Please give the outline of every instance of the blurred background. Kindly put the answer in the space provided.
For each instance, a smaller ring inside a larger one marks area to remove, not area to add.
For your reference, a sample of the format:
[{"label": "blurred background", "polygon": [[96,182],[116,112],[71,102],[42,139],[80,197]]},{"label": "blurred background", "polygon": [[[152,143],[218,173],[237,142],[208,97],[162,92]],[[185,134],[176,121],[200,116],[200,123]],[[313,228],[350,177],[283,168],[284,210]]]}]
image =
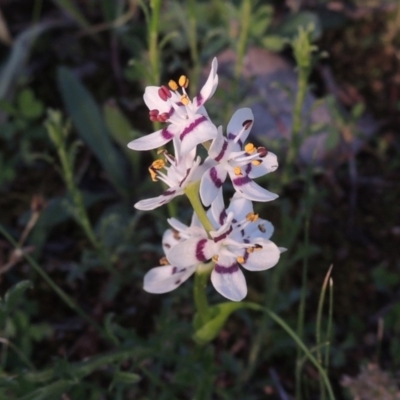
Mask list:
[{"label": "blurred background", "polygon": [[[218,58],[220,85],[206,107],[215,125],[226,125],[235,109],[251,106],[255,116],[251,139],[279,155],[280,169],[258,181],[281,196],[272,203],[256,205],[261,217],[271,220],[275,227],[274,242],[288,250],[273,270],[245,275],[249,288],[248,300],[267,306],[294,328],[300,328],[301,336],[312,352],[324,349],[325,362],[337,399],[399,399],[400,343],[400,155],[400,3],[395,0],[288,0],[284,1],[162,0],[0,0],[0,315],[0,399],[228,399],[292,399],[300,393],[303,399],[320,399],[318,370],[297,352],[295,343],[266,316],[248,310],[235,313],[211,345],[201,349],[193,343],[191,322],[194,312],[191,280],[168,295],[151,295],[142,290],[143,275],[162,258],[161,237],[167,226],[166,218],[173,215],[189,223],[191,212],[186,198],[178,197],[173,204],[145,213],[133,209],[135,201],[161,194],[162,188],[151,181],[147,171],[154,154],[130,151],[127,142],[160,128],[151,124],[142,96],[146,85],[162,85],[184,73],[190,78],[190,94],[196,94],[207,76],[213,56]],[[333,286],[326,292],[324,305],[318,310],[324,279],[331,264]],[[214,304],[223,300],[210,286],[209,297]],[[308,38],[299,44],[300,31]],[[317,46],[307,52],[306,43]],[[293,146],[293,131],[298,137]]]}]

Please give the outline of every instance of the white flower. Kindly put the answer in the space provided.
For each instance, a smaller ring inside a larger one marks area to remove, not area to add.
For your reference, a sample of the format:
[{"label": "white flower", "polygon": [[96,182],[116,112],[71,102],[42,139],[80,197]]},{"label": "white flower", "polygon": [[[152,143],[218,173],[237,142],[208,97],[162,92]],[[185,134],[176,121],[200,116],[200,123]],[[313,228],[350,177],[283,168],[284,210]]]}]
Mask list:
[{"label": "white flower", "polygon": [[185,240],[191,237],[202,237],[207,234],[195,215],[193,213],[192,224],[188,227],[172,217],[169,222],[173,229],[168,229],[164,234],[162,240],[163,249],[166,256],[160,260],[161,266],[156,267],[147,272],[144,278],[144,290],[150,293],[165,293],[174,290],[184,282],[195,272],[198,262],[192,265],[185,267],[179,267],[169,264],[168,259],[168,255],[170,251],[176,244]]},{"label": "white flower", "polygon": [[[217,134],[217,128],[209,119],[206,111],[203,105],[214,93],[218,84],[217,65],[217,59],[214,58],[209,76],[205,84],[198,95],[191,101],[186,92],[189,81],[185,76],[181,76],[178,82],[172,81],[169,82],[169,88],[165,86],[158,87],[154,86],[150,86],[145,89],[144,100],[150,111],[150,117],[151,121],[168,122],[168,126],[160,130],[138,139],[131,141],[128,145],[129,148],[135,150],[148,150],[157,148],[167,143],[174,138],[175,145],[179,147],[180,154],[185,155],[197,146],[196,145],[213,139]],[[180,88],[182,93],[177,90]]]},{"label": "white flower", "polygon": [[269,239],[273,232],[273,227],[268,221],[259,219],[253,211],[251,202],[238,195],[234,196],[228,209],[224,208],[222,193],[212,204],[210,215],[213,225],[218,229],[210,232],[211,240],[206,234],[191,236],[172,247],[169,251],[167,256],[170,263],[178,268],[189,268],[212,259],[215,263],[211,276],[212,284],[221,295],[233,301],[241,301],[247,294],[247,287],[245,278],[239,266],[251,271],[261,271],[275,266],[280,259],[280,249]]},{"label": "white flower", "polygon": [[176,197],[183,194],[186,187],[190,182],[198,181],[208,167],[209,163],[204,164],[200,166],[201,158],[196,156],[196,150],[193,150],[184,156],[182,156],[178,159],[169,154],[165,151],[162,151],[166,161],[158,159],[153,162],[149,168],[150,173],[153,181],[163,181],[169,188],[160,196],[139,201],[133,206],[140,210],[152,210],[167,203]]},{"label": "white flower", "polygon": [[243,149],[243,144],[250,132],[254,117],[250,108],[244,108],[236,111],[232,117],[227,127],[227,137],[223,136],[221,126],[218,130],[218,134],[211,144],[209,151],[209,158],[218,163],[210,168],[202,177],[200,188],[200,193],[202,201],[205,206],[209,206],[212,202],[222,190],[222,186],[228,174],[236,191],[249,200],[262,202],[274,200],[279,196],[263,188],[252,180],[277,169],[278,163],[276,155],[268,151],[263,147],[256,148],[252,143],[248,143]]}]

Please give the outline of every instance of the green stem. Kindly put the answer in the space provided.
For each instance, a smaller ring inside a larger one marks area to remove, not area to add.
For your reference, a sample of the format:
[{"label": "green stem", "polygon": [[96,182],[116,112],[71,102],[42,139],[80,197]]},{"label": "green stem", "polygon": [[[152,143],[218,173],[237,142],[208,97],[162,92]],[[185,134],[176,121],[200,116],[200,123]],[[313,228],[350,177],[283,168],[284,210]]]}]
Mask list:
[{"label": "green stem", "polygon": [[150,65],[152,73],[152,84],[158,85],[160,81],[160,62],[158,40],[160,20],[161,0],[151,0],[150,3],[151,11],[151,15],[148,34],[149,50]]},{"label": "green stem", "polygon": [[201,66],[199,59],[199,54],[197,46],[197,18],[198,18],[195,0],[189,0],[188,3],[189,25],[189,30],[188,35],[191,57],[193,65],[193,73],[191,77],[191,83],[190,88],[191,96],[193,97],[197,90],[198,82]]},{"label": "green stem", "polygon": [[38,264],[29,254],[25,253],[21,247],[18,244],[0,223],[0,233],[17,249],[21,251],[21,253],[34,270],[38,273],[55,292],[61,299],[65,304],[76,312],[92,326],[99,332],[99,334],[108,340],[110,340],[106,332],[89,316],[75,303],[73,299],[66,294],[50,277]]},{"label": "green stem", "polygon": [[241,9],[240,18],[241,23],[240,30],[240,34],[238,40],[236,56],[236,61],[234,73],[235,80],[238,81],[242,73],[243,63],[244,58],[246,50],[249,33],[251,22],[252,4],[252,0],[243,0]]},{"label": "green stem", "polygon": [[[312,354],[308,348],[305,345],[299,336],[277,315],[273,312],[265,308],[265,312],[277,323],[290,335],[297,345],[307,357],[310,361],[317,369],[324,383],[328,393],[330,400],[334,400],[335,398],[331,385],[326,372],[316,358]],[[295,398],[298,399],[298,397]]]},{"label": "green stem", "polygon": [[311,351],[309,350],[301,339],[290,327],[285,321],[272,311],[255,303],[247,302],[242,302],[242,306],[258,311],[263,311],[285,331],[289,334],[297,345],[303,352],[305,355],[316,368],[322,377],[324,383],[328,393],[330,400],[335,400],[335,396],[326,372],[318,361],[313,355]]},{"label": "green stem", "polygon": [[300,145],[300,137],[302,130],[302,110],[304,102],[307,89],[307,85],[309,74],[309,68],[299,67],[298,78],[298,84],[296,98],[293,113],[292,127],[291,131],[292,133],[291,138],[289,143],[289,147],[287,157],[287,164],[284,172],[283,179],[283,184],[288,184],[290,181],[293,172],[295,160],[299,151]]},{"label": "green stem", "polygon": [[[312,202],[311,172],[311,167],[309,166],[307,173],[306,183],[307,193],[305,208],[306,207],[305,213],[304,244],[305,254],[303,258],[302,280],[300,300],[297,325],[297,334],[302,340],[304,335],[304,326],[305,312],[307,289],[308,263],[309,236]],[[300,368],[296,368],[296,399],[301,400],[301,372]],[[297,356],[297,361],[299,361],[302,355],[301,349],[298,347]]]},{"label": "green stem", "polygon": [[209,220],[201,202],[199,195],[200,180],[188,185],[185,189],[185,193],[189,200],[195,212],[203,226],[208,233],[215,229]]},{"label": "green stem", "polygon": [[214,266],[214,262],[211,262],[207,264],[199,264],[196,270],[195,276],[194,291],[194,300],[196,307],[200,320],[201,326],[208,322],[211,317],[209,306],[206,294],[206,289],[208,280],[212,270]]}]

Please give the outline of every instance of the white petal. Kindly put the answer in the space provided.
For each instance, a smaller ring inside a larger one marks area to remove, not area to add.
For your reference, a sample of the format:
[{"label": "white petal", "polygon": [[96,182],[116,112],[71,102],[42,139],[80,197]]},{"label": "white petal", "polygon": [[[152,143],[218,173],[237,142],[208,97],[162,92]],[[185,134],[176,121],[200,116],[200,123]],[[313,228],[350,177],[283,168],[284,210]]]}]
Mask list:
[{"label": "white petal", "polygon": [[135,208],[139,210],[152,210],[163,205],[167,203],[177,196],[182,194],[183,190],[180,188],[171,188],[162,195],[160,196],[148,199],[142,200],[138,202],[134,205]]},{"label": "white petal", "polygon": [[149,110],[158,110],[160,114],[164,112],[169,112],[171,106],[169,102],[170,101],[163,101],[160,97],[158,93],[160,87],[154,86],[148,86],[145,90],[143,97],[145,103]]},{"label": "white petal", "polygon": [[270,239],[273,234],[274,230],[274,228],[271,222],[270,221],[259,218],[256,222],[249,224],[245,229],[245,237],[249,239],[252,241],[257,238],[263,238],[261,239],[266,240]]},{"label": "white petal", "polygon": [[199,95],[195,97],[194,101],[196,102],[197,107],[199,107],[205,103],[214,93],[217,87],[218,83],[218,77],[217,73],[218,63],[216,58],[214,58],[212,62],[211,69],[210,73],[206,82],[202,88]]},{"label": "white petal", "polygon": [[227,140],[223,135],[221,126],[219,126],[217,135],[211,144],[211,145],[208,151],[209,156],[219,162],[224,159],[224,156],[228,154],[227,151],[228,142]]},{"label": "white petal", "polygon": [[223,192],[221,189],[213,201],[212,200],[211,207],[212,220],[217,222],[218,226],[222,226],[225,222],[228,214],[227,210],[225,207],[225,205],[223,197]]},{"label": "white petal", "polygon": [[171,226],[174,229],[179,232],[186,232],[189,228],[189,227],[178,220],[179,219],[174,218],[171,218],[167,219],[167,221]]},{"label": "white petal", "polygon": [[201,262],[204,262],[212,258],[215,253],[216,255],[216,246],[214,242],[206,238],[195,238],[191,239],[188,239],[181,242],[174,246],[170,251],[168,255],[168,259],[170,263],[179,267],[188,267],[191,265],[197,264]]},{"label": "white petal", "polygon": [[183,127],[180,127],[179,139],[181,140],[181,144],[180,148],[182,156],[186,154],[193,149],[199,144],[215,138],[218,132],[216,127],[206,116],[196,115],[196,119],[191,120],[189,124]]},{"label": "white petal", "polygon": [[169,292],[173,290],[179,286],[185,281],[195,272],[196,266],[191,266],[187,268],[178,268],[171,265],[163,266],[156,267],[147,272],[144,278],[144,290],[151,293],[159,294]]},{"label": "white petal", "polygon": [[168,256],[169,250],[178,243],[179,243],[179,239],[177,237],[176,232],[175,232],[171,229],[167,229],[164,233],[162,239],[162,244],[163,250],[165,255]]},{"label": "white petal", "polygon": [[170,129],[172,125],[168,126],[168,127],[134,140],[128,143],[128,148],[139,151],[144,151],[154,149],[162,146],[170,141],[173,137],[175,133]]},{"label": "white petal", "polygon": [[259,271],[268,269],[274,266],[278,263],[280,257],[280,253],[279,249],[273,242],[265,240],[257,242],[262,245],[262,249],[255,250],[249,254],[247,260],[241,265],[246,269],[252,271]]},{"label": "white petal", "polygon": [[263,160],[261,164],[257,166],[252,165],[252,168],[248,175],[249,175],[249,177],[253,179],[264,175],[274,171],[278,168],[278,162],[277,157],[274,153],[268,152],[268,154],[261,160]]},{"label": "white petal", "polygon": [[239,193],[235,192],[235,193],[230,202],[227,212],[233,212],[237,221],[240,221],[244,219],[248,214],[253,212],[253,206],[252,202],[244,197]]},{"label": "white petal", "polygon": [[225,169],[221,165],[216,165],[205,172],[201,180],[200,187],[200,196],[203,203],[206,207],[210,205],[214,200],[217,196],[220,191],[223,184],[226,179],[227,173]]},{"label": "white petal", "polygon": [[240,136],[240,140],[243,145],[248,136],[250,131],[253,124],[254,118],[253,114],[250,108],[243,108],[236,111],[231,118],[228,124],[227,129],[227,136],[229,140],[233,140],[242,129],[243,129],[244,125],[243,125],[245,121],[251,121],[247,128],[243,132]]},{"label": "white petal", "polygon": [[211,276],[211,280],[213,285],[218,292],[223,296],[233,301],[240,301],[247,296],[247,287],[244,275],[236,263],[235,263],[230,266],[226,267],[217,264],[213,270]]},{"label": "white petal", "polygon": [[263,202],[270,201],[274,200],[279,197],[279,196],[263,188],[259,185],[254,182],[247,176],[242,177],[238,177],[233,174],[230,174],[234,188],[238,192],[244,197],[252,201],[256,201]]}]

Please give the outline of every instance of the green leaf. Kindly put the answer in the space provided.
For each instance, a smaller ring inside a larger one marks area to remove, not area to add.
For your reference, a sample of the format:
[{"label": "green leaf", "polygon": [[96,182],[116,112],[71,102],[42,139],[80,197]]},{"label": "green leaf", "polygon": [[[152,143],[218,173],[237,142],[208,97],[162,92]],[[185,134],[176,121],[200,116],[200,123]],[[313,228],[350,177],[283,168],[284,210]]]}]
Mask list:
[{"label": "green leaf", "polygon": [[101,113],[92,96],[75,75],[67,67],[60,67],[58,70],[58,85],[67,110],[81,137],[90,148],[101,164],[114,185],[121,194],[126,195],[127,191],[125,187],[127,182],[124,173],[124,165],[118,152],[115,148],[103,120]]},{"label": "green leaf", "polygon": [[5,296],[5,304],[9,311],[16,307],[19,301],[22,297],[26,291],[27,289],[32,287],[32,283],[29,280],[25,280],[18,283],[8,290]]},{"label": "green leaf", "polygon": [[321,36],[322,32],[321,24],[319,18],[315,13],[308,11],[301,12],[289,15],[277,28],[275,28],[273,33],[275,34],[284,36],[288,38],[292,38],[297,35],[298,29],[301,27],[306,29],[310,26],[313,26],[312,36],[313,40],[317,39]]},{"label": "green leaf", "polygon": [[354,119],[356,119],[360,118],[363,113],[364,113],[365,109],[365,104],[360,102],[359,101],[351,110],[351,115],[352,115]]},{"label": "green leaf", "polygon": [[84,16],[76,5],[74,1],[70,0],[53,0],[54,4],[55,3],[61,8],[65,11],[83,28],[87,29],[91,26],[87,19]]},{"label": "green leaf", "polygon": [[229,316],[235,311],[239,309],[246,308],[249,306],[248,303],[238,302],[225,302],[209,308],[212,315],[215,315],[207,323],[200,327],[198,325],[198,318],[195,317],[194,323],[196,330],[193,337],[196,343],[203,345],[211,341],[217,336],[224,325]]},{"label": "green leaf", "polygon": [[68,390],[74,383],[70,381],[64,380],[58,380],[46,386],[40,388],[32,392],[25,396],[19,398],[19,400],[52,400],[61,398],[62,394]]},{"label": "green leaf", "polygon": [[288,42],[287,39],[281,36],[275,35],[266,35],[261,41],[262,45],[267,49],[271,51],[281,51],[285,46]]},{"label": "green leaf", "polygon": [[250,28],[250,33],[251,37],[253,37],[257,39],[263,36],[269,27],[272,22],[273,12],[273,7],[270,5],[265,5],[258,7],[256,11],[253,16],[252,21]]},{"label": "green leaf", "polygon": [[333,150],[339,143],[340,137],[340,133],[335,129],[331,129],[326,139],[325,144],[325,149],[328,150]]},{"label": "green leaf", "polygon": [[115,101],[110,101],[104,105],[103,111],[107,127],[115,141],[120,145],[131,165],[134,173],[135,171],[139,171],[140,156],[140,152],[133,151],[127,148],[127,144],[134,139],[141,136],[140,132],[133,129],[129,121],[118,107]]},{"label": "green leaf", "polygon": [[44,111],[44,107],[43,103],[39,100],[37,100],[35,96],[33,91],[29,88],[24,88],[19,94],[17,99],[18,107],[23,116],[29,119],[34,119],[38,118],[42,115]]},{"label": "green leaf", "polygon": [[122,112],[119,108],[115,101],[109,101],[104,105],[103,110],[106,124],[112,136],[115,140],[124,150],[127,149],[127,144],[132,140],[141,136],[137,131],[134,131],[128,119]]},{"label": "green leaf", "polygon": [[113,383],[120,383],[130,385],[138,383],[141,379],[141,377],[137,374],[129,372],[118,371],[114,373],[113,379]]}]

